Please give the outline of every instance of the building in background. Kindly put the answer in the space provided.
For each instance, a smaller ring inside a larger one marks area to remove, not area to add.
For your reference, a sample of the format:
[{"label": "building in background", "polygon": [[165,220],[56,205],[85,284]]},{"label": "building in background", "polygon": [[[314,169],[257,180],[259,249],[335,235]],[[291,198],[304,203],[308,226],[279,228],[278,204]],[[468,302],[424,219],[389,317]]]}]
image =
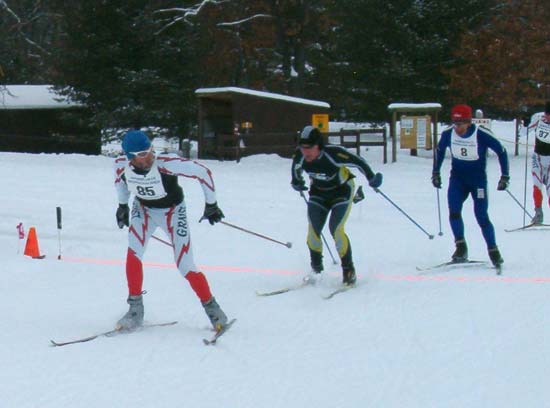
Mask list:
[{"label": "building in background", "polygon": [[51,85],[8,85],[0,87],[0,151],[24,152],[33,153],[69,153],[100,154],[101,150],[100,132],[89,125],[89,113],[85,106],[70,101],[56,94]]},{"label": "building in background", "polygon": [[287,157],[292,154],[296,146],[297,133],[305,126],[311,124],[314,115],[328,114],[331,106],[325,102],[306,99],[236,87],[224,87],[220,88],[202,88],[195,91],[198,98],[198,132],[199,158],[237,159],[241,156],[263,153],[274,153]]}]

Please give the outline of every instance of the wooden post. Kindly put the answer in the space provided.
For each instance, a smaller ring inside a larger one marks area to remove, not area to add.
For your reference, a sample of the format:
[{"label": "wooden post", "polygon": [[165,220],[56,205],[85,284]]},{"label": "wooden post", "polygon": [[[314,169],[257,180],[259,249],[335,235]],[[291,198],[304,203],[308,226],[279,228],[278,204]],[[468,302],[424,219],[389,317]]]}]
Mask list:
[{"label": "wooden post", "polygon": [[392,114],[392,118],[390,126],[390,137],[392,141],[392,162],[396,162],[396,143],[397,145],[396,138],[396,129],[397,113],[395,110]]},{"label": "wooden post", "polygon": [[383,150],[383,163],[386,164],[387,162],[387,130],[386,126],[384,126],[383,131],[383,143],[384,141]]},{"label": "wooden post", "polygon": [[516,118],[515,121],[515,146],[514,155],[517,156],[519,155],[519,147],[520,131],[520,127],[521,119]]}]

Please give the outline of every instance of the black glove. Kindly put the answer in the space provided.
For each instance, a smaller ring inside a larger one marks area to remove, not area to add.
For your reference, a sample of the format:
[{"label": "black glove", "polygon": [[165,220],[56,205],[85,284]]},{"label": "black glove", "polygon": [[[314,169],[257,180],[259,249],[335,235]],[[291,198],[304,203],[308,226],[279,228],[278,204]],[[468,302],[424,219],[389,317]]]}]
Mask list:
[{"label": "black glove", "polygon": [[219,222],[225,217],[223,213],[219,207],[218,208],[217,202],[210,204],[206,203],[205,206],[204,213],[200,220],[198,221],[200,222],[205,219],[207,219],[211,225],[213,225],[218,222]]},{"label": "black glove", "polygon": [[363,200],[365,197],[362,187],[363,186],[359,186],[359,187],[355,193],[355,194],[352,200],[354,204],[355,204]]},{"label": "black glove", "polygon": [[383,175],[380,173],[376,173],[369,181],[368,179],[369,186],[373,188],[374,189],[378,188],[381,186],[383,179]]},{"label": "black glove", "polygon": [[441,177],[439,172],[438,171],[434,171],[432,174],[432,176],[431,180],[432,184],[435,188],[440,189],[442,185]]},{"label": "black glove", "polygon": [[308,189],[308,187],[306,186],[304,181],[299,181],[301,182],[291,183],[291,186],[294,190],[300,192],[309,190]]},{"label": "black glove", "polygon": [[118,208],[116,212],[116,218],[118,226],[121,230],[124,226],[129,226],[129,206],[126,204],[119,204]]},{"label": "black glove", "polygon": [[509,183],[510,177],[508,176],[502,175],[504,176],[501,176],[498,183],[497,188],[498,191],[503,191],[507,189],[509,185]]}]

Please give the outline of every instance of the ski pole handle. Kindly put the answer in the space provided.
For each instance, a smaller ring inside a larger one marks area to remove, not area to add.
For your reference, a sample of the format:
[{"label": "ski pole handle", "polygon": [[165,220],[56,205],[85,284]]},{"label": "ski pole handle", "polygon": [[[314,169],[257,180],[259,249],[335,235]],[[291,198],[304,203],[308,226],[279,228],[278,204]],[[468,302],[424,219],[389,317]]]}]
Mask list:
[{"label": "ski pole handle", "polygon": [[61,207],[56,207],[57,225],[57,229],[61,230],[62,228],[62,211]]},{"label": "ski pole handle", "polygon": [[58,255],[57,259],[61,261],[61,239],[62,219],[62,212],[61,207],[56,207],[57,231],[58,229]]}]

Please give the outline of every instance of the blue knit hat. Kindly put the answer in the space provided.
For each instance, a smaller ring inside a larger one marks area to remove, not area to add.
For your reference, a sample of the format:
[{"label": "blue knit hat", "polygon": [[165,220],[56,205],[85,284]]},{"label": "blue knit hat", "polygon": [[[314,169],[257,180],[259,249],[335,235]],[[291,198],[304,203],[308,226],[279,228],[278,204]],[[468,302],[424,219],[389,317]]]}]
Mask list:
[{"label": "blue knit hat", "polygon": [[144,132],[137,130],[131,130],[126,133],[123,139],[122,148],[124,152],[129,160],[133,159],[135,157],[135,153],[147,150],[151,148],[151,142],[148,137]]}]

